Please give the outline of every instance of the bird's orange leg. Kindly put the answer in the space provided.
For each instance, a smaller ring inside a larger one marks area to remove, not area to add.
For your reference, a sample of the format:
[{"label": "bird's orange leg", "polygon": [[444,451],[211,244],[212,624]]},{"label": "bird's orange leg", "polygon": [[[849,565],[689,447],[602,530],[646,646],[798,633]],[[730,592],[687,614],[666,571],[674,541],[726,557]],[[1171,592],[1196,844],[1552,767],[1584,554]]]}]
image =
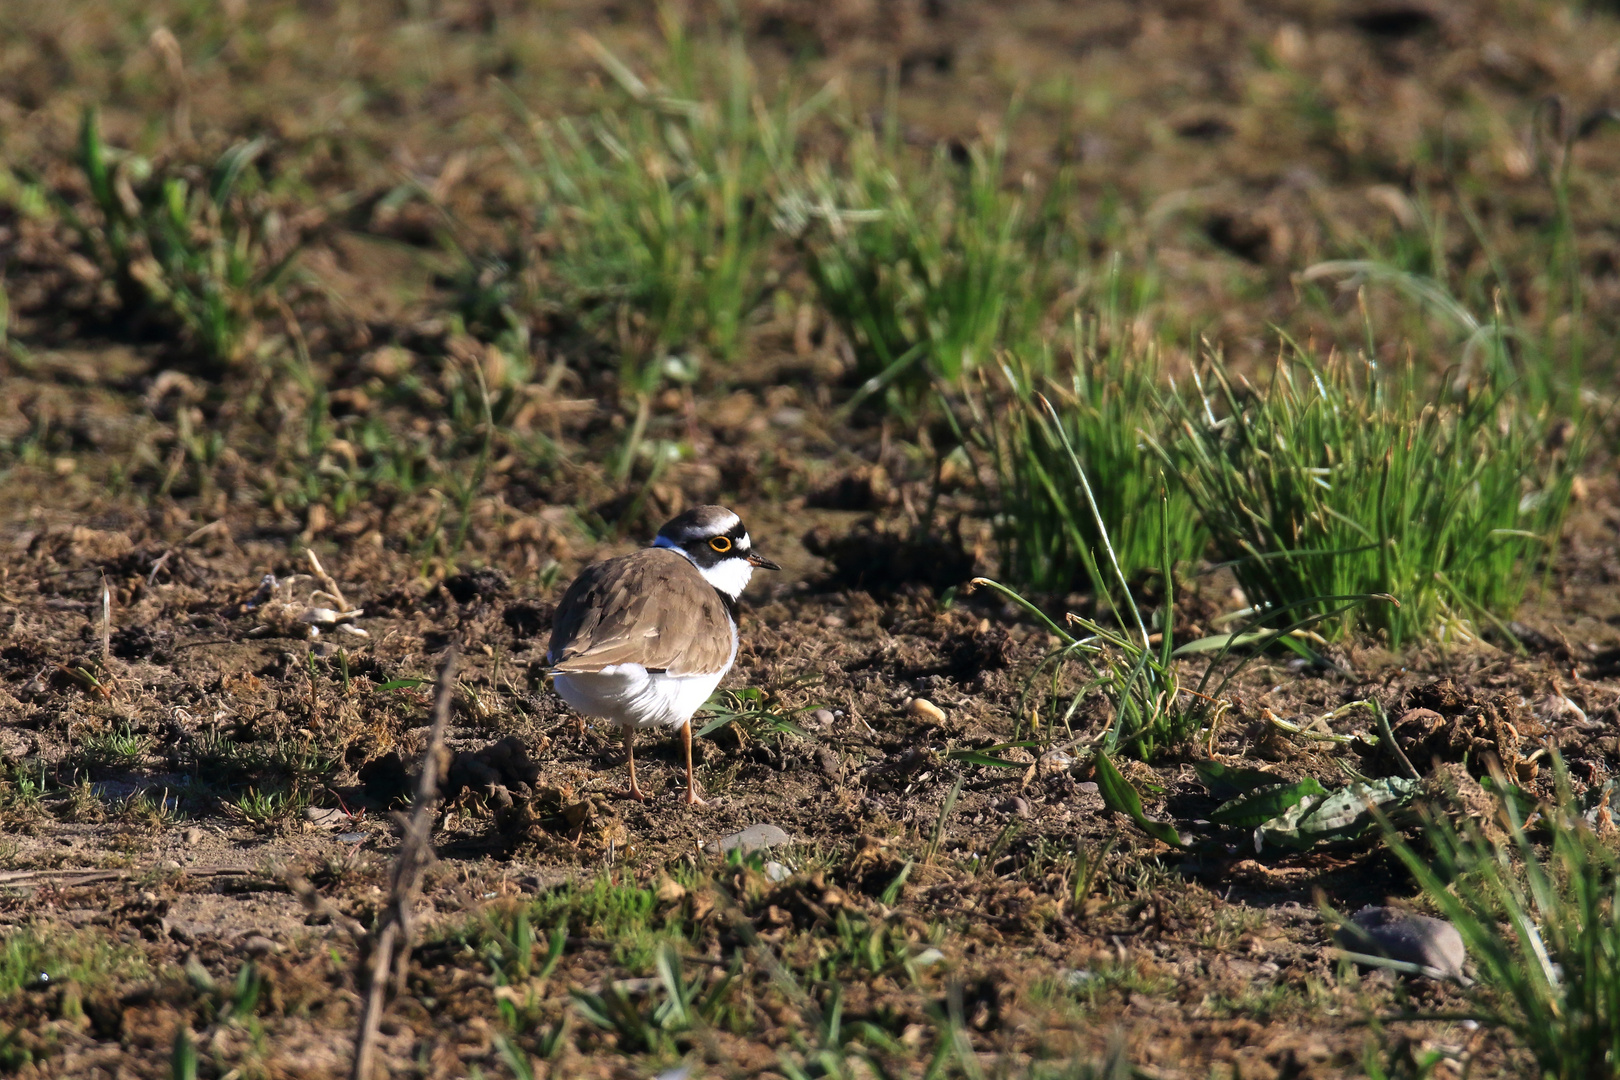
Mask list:
[{"label": "bird's orange leg", "polygon": [[681,731],[685,758],[687,785],[684,801],[689,805],[703,806],[708,804],[697,793],[695,785],[692,751],[692,737],[691,722],[689,718],[682,726]]},{"label": "bird's orange leg", "polygon": [[629,774],[629,784],[628,797],[639,802],[646,802],[646,797],[640,789],[637,782],[634,755],[634,739],[635,727],[625,727],[624,738]]}]

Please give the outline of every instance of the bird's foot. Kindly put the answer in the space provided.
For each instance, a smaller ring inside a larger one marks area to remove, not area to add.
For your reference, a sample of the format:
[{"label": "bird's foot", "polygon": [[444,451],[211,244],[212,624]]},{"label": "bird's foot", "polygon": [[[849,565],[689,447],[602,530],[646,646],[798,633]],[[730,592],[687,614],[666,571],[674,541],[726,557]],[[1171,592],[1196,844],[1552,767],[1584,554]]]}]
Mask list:
[{"label": "bird's foot", "polygon": [[644,803],[648,801],[647,796],[635,785],[631,785],[625,793],[626,798],[640,803]]},{"label": "bird's foot", "polygon": [[686,805],[693,806],[705,806],[709,805],[694,789],[688,788],[684,796],[683,800]]}]

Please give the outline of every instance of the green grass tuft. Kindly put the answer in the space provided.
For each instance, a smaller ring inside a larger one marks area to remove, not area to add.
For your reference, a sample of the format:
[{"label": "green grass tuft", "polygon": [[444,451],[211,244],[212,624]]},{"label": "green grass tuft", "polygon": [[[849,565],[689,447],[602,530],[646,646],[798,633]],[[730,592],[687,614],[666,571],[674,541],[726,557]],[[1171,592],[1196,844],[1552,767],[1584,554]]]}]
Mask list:
[{"label": "green grass tuft", "polygon": [[766,257],[775,237],[770,215],[774,192],[794,161],[800,125],[820,101],[765,103],[740,38],[717,44],[690,41],[674,11],[661,13],[667,49],[657,77],[646,82],[593,38],[584,43],[626,96],[622,106],[605,109],[586,120],[532,121],[542,163],[530,165],[520,147],[511,147],[542,208],[541,223],[558,244],[550,264],[562,281],[567,306],[621,356],[621,393],[645,397],[667,379],[687,383],[698,377],[706,360],[728,362],[737,356],[747,321],[766,294]]},{"label": "green grass tuft", "polygon": [[[1580,440],[1558,452],[1546,449],[1547,425],[1518,406],[1505,387],[1483,378],[1435,401],[1411,366],[1392,372],[1337,355],[1323,362],[1290,348],[1260,388],[1228,370],[1217,357],[1196,398],[1169,398],[1177,427],[1160,451],[1168,467],[1177,472],[1212,535],[1217,556],[1228,561],[1253,606],[1292,619],[1311,612],[1324,615],[1321,631],[1338,638],[1356,628],[1379,633],[1393,649],[1426,637],[1476,633],[1479,622],[1498,623],[1512,615],[1559,538],[1581,452]],[[1392,594],[1400,604],[1359,605],[1328,619],[1338,596]]]},{"label": "green grass tuft", "polygon": [[257,317],[270,305],[301,247],[301,236],[257,196],[258,178],[253,163],[266,147],[263,139],[236,144],[206,170],[178,165],[158,166],[141,156],[114,151],[103,140],[97,110],[87,109],[81,122],[78,164],[89,187],[97,218],[87,221],[63,203],[64,216],[79,235],[82,245],[113,283],[122,306],[130,312],[154,309],[175,320],[202,356],[225,368],[243,361],[253,349]]},{"label": "green grass tuft", "polygon": [[[1160,527],[1169,521],[1168,556],[1173,566],[1200,558],[1208,536],[1186,493],[1146,443],[1163,426],[1158,351],[1131,349],[1118,318],[1085,321],[1076,316],[1069,377],[1050,374],[1051,359],[1037,365],[1010,354],[1000,368],[999,398],[968,395],[966,442],[985,456],[995,483],[983,492],[987,513],[994,523],[1003,575],[1026,589],[1058,596],[1087,585],[1099,596],[1115,591],[1111,570],[1097,562],[1104,527],[1126,580],[1135,585],[1163,574],[1166,551]],[[1098,513],[1094,517],[1079,486],[1065,444],[1065,438],[1093,480]],[[1042,396],[1052,403],[1056,419],[1041,405]],[[1108,322],[1106,341],[1102,337],[1102,321]]]},{"label": "green grass tuft", "polygon": [[0,1002],[27,989],[57,984],[73,983],[82,991],[106,984],[115,979],[141,976],[147,973],[146,963],[138,949],[117,944],[100,934],[34,923],[25,925],[8,933],[0,944]]},{"label": "green grass tuft", "polygon": [[880,394],[890,407],[907,413],[920,403],[938,378],[949,384],[990,360],[999,345],[1022,341],[1040,316],[1037,261],[1031,256],[1021,195],[1004,189],[1005,143],[972,146],[965,165],[957,164],[942,146],[926,170],[907,164],[893,133],[882,139],[868,127],[850,135],[844,165],[810,162],[793,192],[778,206],[778,224],[798,239],[819,300],[852,344],[861,386],[855,401]]}]

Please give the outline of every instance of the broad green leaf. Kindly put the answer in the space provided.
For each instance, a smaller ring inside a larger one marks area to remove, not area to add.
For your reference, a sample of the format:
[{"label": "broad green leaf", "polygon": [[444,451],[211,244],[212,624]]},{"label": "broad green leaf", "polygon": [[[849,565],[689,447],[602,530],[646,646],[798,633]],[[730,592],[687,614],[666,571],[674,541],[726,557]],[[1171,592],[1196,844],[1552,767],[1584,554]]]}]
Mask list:
[{"label": "broad green leaf", "polygon": [[1410,802],[1420,792],[1421,782],[1399,777],[1388,777],[1377,781],[1352,783],[1324,798],[1308,797],[1281,816],[1261,826],[1257,831],[1257,840],[1299,849],[1308,848],[1320,842],[1356,839],[1372,828],[1376,821],[1374,808],[1387,812]]},{"label": "broad green leaf", "polygon": [[738,713],[727,713],[711,720],[693,734],[695,738],[702,738],[707,736],[731,723],[736,717]]},{"label": "broad green leaf", "polygon": [[1295,783],[1277,783],[1258,788],[1228,801],[1210,815],[1210,821],[1218,825],[1251,828],[1273,820],[1311,796],[1324,796],[1328,793],[1314,777],[1307,777]]},{"label": "broad green leaf", "polygon": [[378,685],[377,690],[392,690],[412,688],[429,684],[430,680],[423,678],[403,678],[390,680]]},{"label": "broad green leaf", "polygon": [[1261,787],[1284,782],[1277,775],[1260,770],[1228,765],[1212,759],[1193,762],[1193,766],[1199,779],[1216,799],[1228,800]]},{"label": "broad green leaf", "polygon": [[1276,640],[1278,635],[1275,631],[1264,631],[1238,632],[1203,637],[1185,643],[1175,649],[1172,656],[1179,657],[1215,652],[1229,648],[1238,648],[1248,645]]},{"label": "broad green leaf", "polygon": [[1173,847],[1184,847],[1181,836],[1173,826],[1147,818],[1137,792],[1119,772],[1107,755],[1098,753],[1096,760],[1096,772],[1099,791],[1108,809],[1124,814],[1151,836]]}]

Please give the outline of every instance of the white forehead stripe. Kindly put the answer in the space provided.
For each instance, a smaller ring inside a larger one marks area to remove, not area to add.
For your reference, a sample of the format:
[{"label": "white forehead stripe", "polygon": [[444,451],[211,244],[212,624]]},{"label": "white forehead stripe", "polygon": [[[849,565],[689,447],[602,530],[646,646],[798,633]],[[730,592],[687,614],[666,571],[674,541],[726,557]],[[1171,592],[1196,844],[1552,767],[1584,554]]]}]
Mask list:
[{"label": "white forehead stripe", "polygon": [[[721,508],[715,508],[716,512],[709,515],[701,516],[692,521],[679,523],[673,533],[673,538],[679,542],[725,534],[740,525],[740,519],[735,512]],[[661,530],[659,536],[660,541],[665,533]],[[670,524],[677,524],[671,521],[664,527],[668,529]]]},{"label": "white forehead stripe", "polygon": [[740,519],[734,512],[727,510],[711,517],[705,517],[683,530],[687,537],[723,535],[740,524]]}]

